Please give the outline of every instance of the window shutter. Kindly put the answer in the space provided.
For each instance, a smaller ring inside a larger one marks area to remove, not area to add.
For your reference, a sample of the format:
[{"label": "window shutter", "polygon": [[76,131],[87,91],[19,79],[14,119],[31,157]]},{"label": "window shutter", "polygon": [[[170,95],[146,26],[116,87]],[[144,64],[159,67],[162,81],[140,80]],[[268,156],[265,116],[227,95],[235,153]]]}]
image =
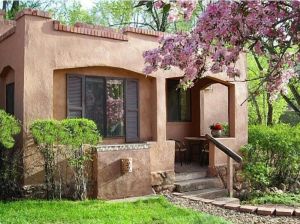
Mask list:
[{"label": "window shutter", "polygon": [[67,75],[67,117],[70,118],[77,118],[84,117],[84,83],[83,81],[84,77],[83,76],[73,75]]},{"label": "window shutter", "polygon": [[129,79],[127,80],[126,81],[126,129],[126,142],[138,142],[139,140],[139,115],[138,90],[138,81]]}]

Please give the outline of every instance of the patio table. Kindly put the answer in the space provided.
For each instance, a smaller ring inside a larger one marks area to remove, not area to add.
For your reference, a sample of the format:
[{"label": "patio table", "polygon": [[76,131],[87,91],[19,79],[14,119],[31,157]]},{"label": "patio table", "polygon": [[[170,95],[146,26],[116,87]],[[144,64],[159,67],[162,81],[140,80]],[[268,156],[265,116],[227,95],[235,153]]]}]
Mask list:
[{"label": "patio table", "polygon": [[207,144],[208,146],[208,141],[206,137],[204,136],[201,136],[197,137],[184,137],[184,139],[187,143],[189,151],[189,160],[191,163],[192,159],[192,151],[196,145],[198,152],[199,150],[200,158],[199,156],[201,166],[208,165],[207,163],[208,161],[208,149]]}]

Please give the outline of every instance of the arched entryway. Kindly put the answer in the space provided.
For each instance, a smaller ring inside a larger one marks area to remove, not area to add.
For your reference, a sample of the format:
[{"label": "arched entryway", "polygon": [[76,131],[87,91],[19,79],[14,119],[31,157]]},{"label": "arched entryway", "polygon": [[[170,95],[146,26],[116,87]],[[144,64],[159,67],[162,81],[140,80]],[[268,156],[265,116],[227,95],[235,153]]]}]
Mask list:
[{"label": "arched entryway", "polygon": [[[175,171],[180,172],[198,170],[199,167],[208,167],[210,162],[212,163],[208,146],[208,142],[204,138],[205,134],[210,134],[209,126],[214,123],[218,122],[221,123],[229,129],[222,138],[234,137],[235,133],[235,95],[234,84],[217,78],[207,76],[198,80],[192,88],[186,91],[181,90],[177,88],[176,83],[179,84],[179,79],[168,79],[166,85],[167,107],[167,138],[178,141],[178,147],[184,148],[185,152],[181,152],[180,149],[176,149],[175,167]],[[202,146],[201,150],[198,149]]]},{"label": "arched entryway", "polygon": [[14,115],[15,113],[15,73],[13,68],[9,66],[6,66],[2,71],[0,74],[0,108],[4,110],[10,114]]}]

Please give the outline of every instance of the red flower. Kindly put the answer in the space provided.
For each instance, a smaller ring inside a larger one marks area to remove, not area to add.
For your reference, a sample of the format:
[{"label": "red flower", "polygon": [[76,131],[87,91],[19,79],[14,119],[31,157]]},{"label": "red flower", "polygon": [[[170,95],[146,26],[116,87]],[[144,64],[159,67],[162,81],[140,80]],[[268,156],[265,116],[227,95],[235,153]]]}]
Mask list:
[{"label": "red flower", "polygon": [[217,123],[212,125],[211,124],[210,129],[215,130],[223,130],[223,126],[219,123]]}]

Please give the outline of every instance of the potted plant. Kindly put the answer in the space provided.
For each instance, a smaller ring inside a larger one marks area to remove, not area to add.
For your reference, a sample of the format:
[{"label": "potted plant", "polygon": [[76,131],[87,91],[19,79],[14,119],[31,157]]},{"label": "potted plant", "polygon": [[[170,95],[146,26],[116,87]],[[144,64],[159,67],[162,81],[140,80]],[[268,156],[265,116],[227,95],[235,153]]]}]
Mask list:
[{"label": "potted plant", "polygon": [[210,125],[211,133],[212,136],[218,138],[216,137],[221,137],[222,135],[223,126],[219,123],[215,123],[215,124]]}]

